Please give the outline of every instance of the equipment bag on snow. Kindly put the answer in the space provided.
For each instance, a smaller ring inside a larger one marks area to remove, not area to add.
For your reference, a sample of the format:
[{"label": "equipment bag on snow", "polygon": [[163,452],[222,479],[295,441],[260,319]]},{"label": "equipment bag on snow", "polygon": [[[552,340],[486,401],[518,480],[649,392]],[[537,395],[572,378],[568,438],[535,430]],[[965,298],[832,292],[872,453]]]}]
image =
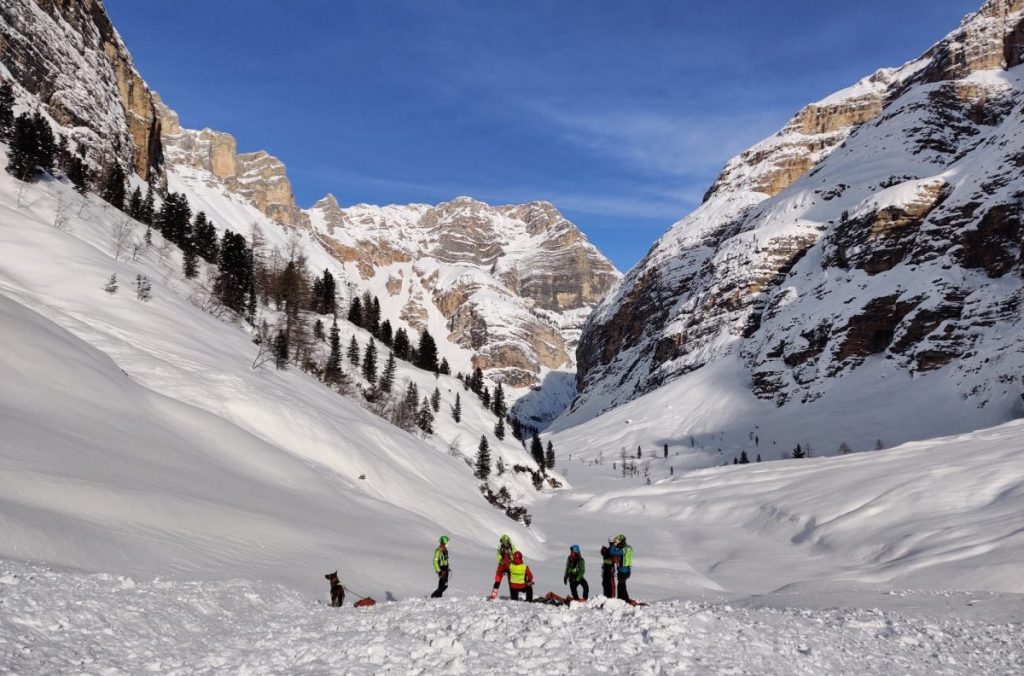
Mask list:
[{"label": "equipment bag on snow", "polygon": [[359,600],[354,603],[354,607],[370,607],[376,605],[376,601],[371,597],[367,597]]}]

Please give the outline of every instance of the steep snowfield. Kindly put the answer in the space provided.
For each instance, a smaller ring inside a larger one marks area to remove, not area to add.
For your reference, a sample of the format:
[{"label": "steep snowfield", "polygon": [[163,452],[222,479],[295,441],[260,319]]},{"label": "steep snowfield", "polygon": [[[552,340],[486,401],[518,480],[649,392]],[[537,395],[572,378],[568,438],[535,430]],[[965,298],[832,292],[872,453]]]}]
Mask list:
[{"label": "steep snowfield", "polygon": [[[81,198],[53,180],[24,188],[19,209],[16,183],[5,174],[0,180],[0,279],[4,386],[0,392],[3,523],[0,555],[113,572],[259,576],[313,592],[324,584],[319,572],[360,568],[368,581],[404,594],[430,587],[429,555],[438,533],[450,531],[466,548],[486,552],[498,533],[508,530],[526,542],[534,539],[483,500],[464,460],[397,429],[296,370],[250,369],[256,349],[244,330],[192,307],[176,254],[160,261],[160,238],[134,262],[112,260],[111,232],[123,218],[92,197],[80,212]],[[145,304],[134,297],[135,274],[147,274],[153,283],[153,299]],[[64,200],[70,233],[52,226],[58,200]],[[112,296],[101,289],[111,273],[118,274],[121,290]],[[468,429],[473,429],[474,403],[465,400]],[[524,454],[509,444],[503,452]]]},{"label": "steep snowfield", "polygon": [[888,673],[915,674],[1012,673],[1024,670],[1024,637],[1020,599],[982,594],[914,595],[897,599],[906,607],[892,609],[894,597],[875,596],[875,607],[843,603],[821,609],[805,608],[740,607],[721,602],[680,601],[633,609],[616,600],[559,608],[467,599],[417,600],[388,603],[366,610],[320,606],[288,589],[239,579],[216,583],[188,583],[98,575],[88,576],[0,561],[3,610],[0,614],[0,664],[15,673],[347,673],[509,673],[514,674],[617,673],[646,674],[682,673],[837,674]]}]

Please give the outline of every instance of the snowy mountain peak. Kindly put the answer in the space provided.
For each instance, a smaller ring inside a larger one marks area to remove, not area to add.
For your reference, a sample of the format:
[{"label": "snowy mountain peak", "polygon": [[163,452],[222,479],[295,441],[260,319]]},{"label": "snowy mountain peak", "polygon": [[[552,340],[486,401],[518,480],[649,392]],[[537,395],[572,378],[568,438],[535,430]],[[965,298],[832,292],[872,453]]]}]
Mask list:
[{"label": "snowy mountain peak", "polygon": [[[730,161],[698,210],[675,224],[590,318],[578,351],[580,395],[566,425],[653,391],[711,364],[731,364],[748,393],[781,407],[828,404],[854,380],[880,403],[896,396],[895,384],[913,380],[912,392],[928,401],[963,401],[962,430],[1021,415],[1022,325],[1018,308],[1024,305],[1021,207],[1024,195],[1014,181],[1024,156],[1024,73],[1020,68],[1020,36],[1024,34],[1024,1],[991,1],[920,58],[895,69],[885,69],[801,111],[781,131]],[[922,419],[908,422],[904,439],[927,434],[934,421]]]},{"label": "snowy mountain peak", "polygon": [[470,197],[462,196],[435,205],[341,206],[325,197],[309,210],[310,221],[321,243],[348,267],[350,277],[375,290],[404,322],[416,330],[429,329],[433,334],[446,337],[453,350],[453,362],[463,368],[481,367],[506,384],[522,386],[538,383],[548,369],[573,369],[573,355],[582,320],[620,277],[612,264],[555,207],[542,201],[521,205],[492,206]]}]

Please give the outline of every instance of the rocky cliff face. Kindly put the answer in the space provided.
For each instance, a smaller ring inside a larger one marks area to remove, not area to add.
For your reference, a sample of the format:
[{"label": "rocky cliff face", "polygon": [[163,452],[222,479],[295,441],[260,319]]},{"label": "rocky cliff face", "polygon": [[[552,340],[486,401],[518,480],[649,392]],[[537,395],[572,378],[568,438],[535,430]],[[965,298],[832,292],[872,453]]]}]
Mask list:
[{"label": "rocky cliff face", "polygon": [[584,317],[618,283],[619,275],[610,262],[550,203],[536,202],[523,205],[493,206],[464,197],[434,206],[418,205],[380,207],[363,205],[342,208],[330,194],[310,210],[313,227],[323,245],[350,268],[353,277],[374,290],[415,330],[426,328],[466,351],[471,366],[484,368],[492,378],[519,387],[538,383],[545,369],[574,369],[573,353]]},{"label": "rocky cliff face", "polygon": [[135,69],[130,56],[99,0],[5,0],[0,6],[0,61],[10,76],[41,103],[49,115],[92,149],[95,162],[109,162],[111,154],[144,177],[158,173],[163,161],[160,134],[160,122],[156,114],[153,95]]},{"label": "rocky cliff face", "polygon": [[156,97],[156,108],[161,124],[162,139],[169,163],[175,166],[193,168],[209,172],[211,181],[221,184],[228,190],[244,198],[273,220],[292,227],[309,228],[309,220],[305,213],[296,205],[290,181],[287,176],[285,165],[277,158],[263,151],[238,154],[236,138],[227,133],[209,129],[193,130],[182,128],[177,114]]},{"label": "rocky cliff face", "polygon": [[755,395],[782,405],[824,398],[838,379],[881,359],[908,378],[921,378],[922,393],[935,386],[954,387],[973,406],[1004,406],[1008,416],[1019,414],[1024,345],[1021,236],[1024,192],[1019,179],[1024,159],[1024,69],[1020,68],[1024,29],[1024,0],[992,0],[919,59],[896,69],[882,71],[798,113],[782,131],[730,161],[699,209],[673,226],[588,320],[578,351],[578,408],[604,409],[632,399],[719,359],[739,359]]}]

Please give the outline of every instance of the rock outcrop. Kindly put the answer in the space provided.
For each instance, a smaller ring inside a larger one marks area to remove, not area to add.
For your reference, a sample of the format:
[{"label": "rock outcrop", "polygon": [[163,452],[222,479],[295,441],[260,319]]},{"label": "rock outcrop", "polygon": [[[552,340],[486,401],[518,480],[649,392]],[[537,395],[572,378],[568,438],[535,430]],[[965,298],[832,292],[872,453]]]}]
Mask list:
[{"label": "rock outcrop", "polygon": [[71,128],[69,134],[89,146],[95,163],[109,163],[111,157],[118,157],[126,168],[131,167],[144,178],[159,174],[163,160],[160,127],[153,95],[135,68],[130,55],[99,0],[5,0],[0,6],[0,60],[9,75],[26,91],[42,103],[46,112],[60,125]]},{"label": "rock outcrop", "polygon": [[578,348],[578,397],[574,407],[592,413],[630,400],[717,360],[738,359],[754,395],[781,405],[813,401],[828,395],[838,379],[883,361],[909,378],[921,378],[922,397],[930,387],[952,388],[976,407],[992,406],[1020,413],[1021,373],[1024,368],[1024,293],[1021,240],[1024,192],[1018,177],[1024,164],[1024,68],[1019,68],[1024,27],[1024,0],[992,0],[918,60],[880,72],[800,112],[782,131],[730,161],[697,210],[673,226],[590,317]]},{"label": "rock outcrop", "polygon": [[309,218],[296,204],[290,181],[287,176],[285,165],[277,158],[263,151],[238,154],[236,139],[230,134],[210,129],[192,130],[181,127],[178,115],[156,96],[156,108],[161,124],[162,139],[168,162],[177,167],[189,167],[207,172],[228,190],[246,199],[271,219],[290,227],[309,228]]},{"label": "rock outcrop", "polygon": [[518,388],[538,383],[545,369],[574,369],[573,355],[583,319],[620,279],[612,264],[551,203],[537,202],[521,205],[493,206],[464,197],[434,206],[418,205],[380,207],[363,205],[342,208],[331,194],[310,209],[313,227],[324,247],[352,269],[353,276],[380,295],[384,303],[401,307],[400,318],[415,329],[443,327],[442,338],[464,350],[471,367],[481,367],[493,378]]}]

